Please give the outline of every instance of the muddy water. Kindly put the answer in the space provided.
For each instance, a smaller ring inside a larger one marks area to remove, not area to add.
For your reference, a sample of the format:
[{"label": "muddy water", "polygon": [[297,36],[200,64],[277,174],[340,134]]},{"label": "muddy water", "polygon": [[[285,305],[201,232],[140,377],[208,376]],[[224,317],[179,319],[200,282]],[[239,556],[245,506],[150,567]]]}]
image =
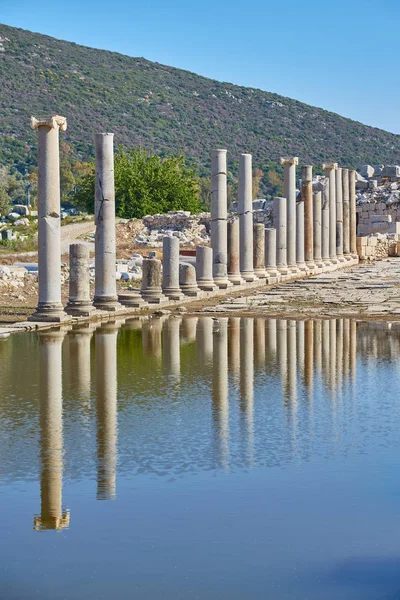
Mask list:
[{"label": "muddy water", "polygon": [[357,323],[347,319],[303,321],[199,317],[125,321],[67,331],[15,335],[0,343],[0,599],[7,599],[219,599],[394,599],[400,596],[400,477],[400,326],[383,323]]}]

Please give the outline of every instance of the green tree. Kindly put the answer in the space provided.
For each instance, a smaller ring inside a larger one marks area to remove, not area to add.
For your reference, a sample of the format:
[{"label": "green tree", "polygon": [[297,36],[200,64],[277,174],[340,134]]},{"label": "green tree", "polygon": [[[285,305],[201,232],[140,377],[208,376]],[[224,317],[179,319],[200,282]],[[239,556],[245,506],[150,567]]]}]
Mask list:
[{"label": "green tree", "polygon": [[[165,158],[161,158],[157,155],[147,153],[143,148],[130,151],[120,150],[115,157],[114,166],[116,201],[116,215],[125,218],[140,218],[147,214],[164,213],[171,210],[189,210],[194,213],[201,211],[198,181],[194,170],[186,166],[183,156]],[[80,179],[75,197],[75,203],[85,206],[89,212],[93,212],[94,198],[94,172],[91,171]]]},{"label": "green tree", "polygon": [[283,182],[279,176],[273,169],[268,171],[266,176],[268,189],[269,193],[273,196],[283,196]]}]

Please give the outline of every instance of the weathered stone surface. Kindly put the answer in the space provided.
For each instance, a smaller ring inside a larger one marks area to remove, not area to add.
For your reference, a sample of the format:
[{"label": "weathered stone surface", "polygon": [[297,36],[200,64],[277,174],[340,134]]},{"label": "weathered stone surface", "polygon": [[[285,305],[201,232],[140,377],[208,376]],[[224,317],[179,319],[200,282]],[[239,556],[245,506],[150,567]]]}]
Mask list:
[{"label": "weathered stone surface", "polygon": [[164,236],[163,241],[163,261],[162,290],[164,294],[170,299],[174,300],[178,300],[182,298],[182,293],[179,284],[179,241],[176,237]]},{"label": "weathered stone surface", "polygon": [[70,315],[86,317],[93,313],[95,309],[92,305],[90,295],[89,253],[89,247],[85,244],[71,244],[69,257],[70,261],[69,288],[69,298],[66,310]]},{"label": "weathered stone surface", "polygon": [[264,224],[260,223],[254,224],[253,239],[253,259],[254,271],[255,275],[259,278],[265,278],[266,274],[265,269],[265,229]]},{"label": "weathered stone surface", "polygon": [[217,287],[213,281],[212,272],[212,250],[210,247],[202,246],[197,246],[196,251],[196,275],[197,283],[198,287],[202,290],[209,291],[214,291]]},{"label": "weathered stone surface", "polygon": [[193,296],[195,297],[199,294],[200,290],[197,284],[196,275],[196,271],[195,267],[191,264],[183,262],[180,262],[179,267],[179,280],[181,289],[184,294],[188,296]]},{"label": "weathered stone surface", "polygon": [[142,277],[142,281],[141,292],[143,299],[150,303],[159,303],[165,300],[167,298],[163,295],[161,286],[162,282],[161,267],[161,260],[154,258],[146,258],[143,260]]}]

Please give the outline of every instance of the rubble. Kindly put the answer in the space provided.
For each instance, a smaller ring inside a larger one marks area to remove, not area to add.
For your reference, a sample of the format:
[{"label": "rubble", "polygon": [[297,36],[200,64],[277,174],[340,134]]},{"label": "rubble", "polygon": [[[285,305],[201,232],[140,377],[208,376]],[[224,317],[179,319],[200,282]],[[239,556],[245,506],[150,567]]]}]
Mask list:
[{"label": "rubble", "polygon": [[137,246],[162,247],[162,238],[168,235],[178,237],[181,246],[185,246],[194,247],[200,244],[210,244],[210,213],[203,213],[196,215],[192,215],[187,211],[171,211],[165,214],[160,214],[144,216],[142,219],[143,229],[136,233],[134,240]]}]

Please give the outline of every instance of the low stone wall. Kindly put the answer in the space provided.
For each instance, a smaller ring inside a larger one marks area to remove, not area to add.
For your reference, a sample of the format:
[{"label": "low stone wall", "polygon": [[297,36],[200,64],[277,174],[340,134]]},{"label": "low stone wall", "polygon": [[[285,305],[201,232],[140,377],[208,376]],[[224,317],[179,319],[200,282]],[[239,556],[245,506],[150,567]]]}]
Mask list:
[{"label": "low stone wall", "polygon": [[360,261],[370,261],[381,260],[388,257],[400,257],[400,243],[398,235],[382,236],[373,235],[371,236],[363,236],[357,237],[357,251]]},{"label": "low stone wall", "polygon": [[375,233],[391,233],[395,234],[400,233],[400,205],[396,203],[390,204],[386,204],[382,202],[376,203],[364,203],[356,207],[357,215],[357,234],[360,236],[366,236]]}]

